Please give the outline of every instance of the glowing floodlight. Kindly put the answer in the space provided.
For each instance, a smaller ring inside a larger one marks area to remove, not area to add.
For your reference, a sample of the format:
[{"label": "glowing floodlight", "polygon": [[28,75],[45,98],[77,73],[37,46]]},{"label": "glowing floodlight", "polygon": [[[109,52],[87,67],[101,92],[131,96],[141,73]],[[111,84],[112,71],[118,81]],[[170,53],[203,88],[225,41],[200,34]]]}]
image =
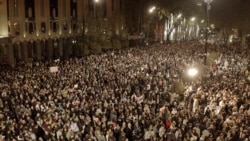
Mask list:
[{"label": "glowing floodlight", "polygon": [[198,70],[195,68],[192,68],[188,69],[188,75],[192,77],[196,76],[198,74]]}]

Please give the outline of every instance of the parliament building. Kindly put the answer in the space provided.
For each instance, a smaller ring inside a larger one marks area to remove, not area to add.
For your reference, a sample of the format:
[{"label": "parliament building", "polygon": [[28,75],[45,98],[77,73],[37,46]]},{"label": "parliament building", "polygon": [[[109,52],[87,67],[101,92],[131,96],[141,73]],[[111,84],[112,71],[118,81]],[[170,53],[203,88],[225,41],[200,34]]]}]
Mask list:
[{"label": "parliament building", "polygon": [[[11,65],[15,65],[17,61],[24,61],[35,60],[39,61],[45,59],[55,59],[62,58],[66,55],[72,55],[74,52],[74,48],[76,44],[80,44],[84,42],[84,37],[89,31],[89,27],[94,25],[94,19],[104,21],[110,21],[115,17],[119,17],[119,14],[122,8],[122,0],[0,0],[0,17],[1,21],[0,26],[0,56],[1,62],[4,60]],[[121,29],[120,25],[116,25],[117,29]],[[112,33],[116,34],[120,31]]]}]

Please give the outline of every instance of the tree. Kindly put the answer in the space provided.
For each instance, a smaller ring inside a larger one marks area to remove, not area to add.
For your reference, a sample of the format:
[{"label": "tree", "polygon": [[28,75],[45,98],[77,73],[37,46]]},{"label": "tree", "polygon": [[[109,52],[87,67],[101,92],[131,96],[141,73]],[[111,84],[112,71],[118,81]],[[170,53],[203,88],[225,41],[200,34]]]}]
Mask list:
[{"label": "tree", "polygon": [[170,36],[173,30],[180,25],[181,21],[182,18],[180,16],[188,18],[195,16],[196,18],[203,17],[204,13],[204,10],[200,8],[197,4],[198,4],[198,2],[194,0],[177,0],[179,1],[173,0],[157,0],[159,6],[160,4],[160,6],[157,10],[159,20],[162,20],[163,22],[172,20],[173,18],[173,23],[166,31],[167,41],[169,41]]},{"label": "tree", "polygon": [[224,44],[226,45],[228,41],[231,30],[234,26],[234,20],[233,22],[232,17],[235,17],[236,19],[236,13],[234,12],[235,6],[234,2],[231,0],[222,0],[218,1],[214,1],[211,6],[212,7],[211,11],[210,18],[213,23],[219,27],[222,32]]},{"label": "tree", "polygon": [[246,31],[249,31],[250,29],[249,25],[250,23],[250,1],[248,0],[215,0],[212,4],[211,14],[211,18],[216,25],[223,31],[225,43],[227,43],[228,36],[232,33],[232,29],[235,28],[239,30],[241,34],[241,37],[244,37],[246,33]]},{"label": "tree", "polygon": [[243,40],[245,39],[247,34],[248,34],[248,31],[250,34],[250,26],[249,28],[250,20],[250,1],[248,0],[241,0],[241,2],[239,4],[237,11],[239,20],[238,21],[236,27],[238,27],[240,34],[241,40],[242,38],[242,43],[246,42]]},{"label": "tree", "polygon": [[129,32],[134,32],[139,30],[140,20],[141,14],[140,10],[141,12],[141,4],[142,6],[141,0],[127,0],[123,1],[124,3],[124,8],[122,12],[125,19],[127,28],[128,28]]}]

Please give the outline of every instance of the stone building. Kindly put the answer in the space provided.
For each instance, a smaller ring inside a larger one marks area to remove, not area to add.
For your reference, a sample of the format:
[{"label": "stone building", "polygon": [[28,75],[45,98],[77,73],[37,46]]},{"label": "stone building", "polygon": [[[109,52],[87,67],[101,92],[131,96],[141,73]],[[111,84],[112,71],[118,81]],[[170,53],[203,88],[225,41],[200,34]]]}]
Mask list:
[{"label": "stone building", "polygon": [[84,42],[84,35],[88,33],[88,28],[86,25],[86,21],[91,22],[91,19],[100,19],[106,21],[110,20],[119,14],[122,8],[122,0],[0,0],[0,16],[1,20],[0,27],[0,52],[1,62],[4,60],[13,66],[18,61],[22,61],[52,59],[64,58],[66,56],[74,55],[74,48],[78,47],[77,45]]}]

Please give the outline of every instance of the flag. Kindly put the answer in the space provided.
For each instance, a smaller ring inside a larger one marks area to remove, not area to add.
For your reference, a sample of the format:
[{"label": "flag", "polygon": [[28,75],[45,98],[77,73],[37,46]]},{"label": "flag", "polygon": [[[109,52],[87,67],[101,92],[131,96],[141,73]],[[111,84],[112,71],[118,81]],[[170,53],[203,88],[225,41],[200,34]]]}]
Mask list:
[{"label": "flag", "polygon": [[135,99],[138,104],[142,103],[144,99],[144,95],[142,95],[138,97],[136,95]]}]

